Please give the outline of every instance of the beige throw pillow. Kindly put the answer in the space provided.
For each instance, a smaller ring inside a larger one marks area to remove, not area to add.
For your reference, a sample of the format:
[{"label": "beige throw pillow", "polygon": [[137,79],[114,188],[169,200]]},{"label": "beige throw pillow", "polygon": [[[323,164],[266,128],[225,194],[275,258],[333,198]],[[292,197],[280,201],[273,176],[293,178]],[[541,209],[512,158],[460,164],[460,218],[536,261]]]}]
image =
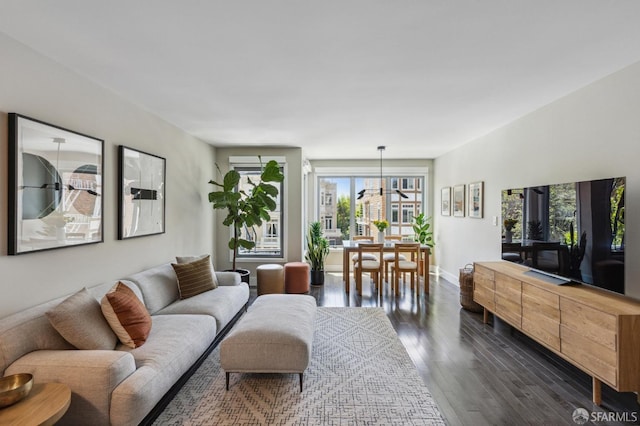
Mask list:
[{"label": "beige throw pillow", "polygon": [[102,312],[107,321],[121,342],[125,345],[131,348],[139,347],[145,343],[151,330],[152,320],[145,306],[130,288],[121,282],[118,282],[102,299],[101,304]]},{"label": "beige throw pillow", "polygon": [[172,264],[177,276],[180,298],[185,299],[216,288],[212,275],[209,256],[189,263],[177,264]]},{"label": "beige throw pillow", "polygon": [[67,341],[77,348],[85,350],[114,350],[118,339],[103,316],[99,302],[90,294],[85,287],[50,310],[46,312],[46,316],[51,324],[60,334]]},{"label": "beige throw pillow", "polygon": [[[210,255],[205,254],[198,256],[176,256],[176,260],[178,264],[189,263],[209,257],[211,259]],[[219,285],[212,262],[209,263],[211,269],[211,273],[215,288],[216,286],[216,289]]]}]

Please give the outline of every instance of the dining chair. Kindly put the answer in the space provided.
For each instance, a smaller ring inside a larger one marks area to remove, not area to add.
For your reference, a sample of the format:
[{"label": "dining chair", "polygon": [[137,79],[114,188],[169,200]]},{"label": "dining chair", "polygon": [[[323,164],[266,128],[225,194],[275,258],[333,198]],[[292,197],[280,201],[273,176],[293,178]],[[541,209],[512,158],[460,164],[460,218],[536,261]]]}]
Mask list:
[{"label": "dining chair", "polygon": [[[385,253],[383,256],[384,266],[383,264],[384,272],[384,277],[385,281],[389,282],[389,270],[390,264],[394,262],[395,258],[395,253]],[[404,239],[403,235],[385,235],[385,241],[396,242],[400,242]],[[401,254],[402,261],[407,259]]]},{"label": "dining chair", "polygon": [[[420,243],[396,243],[394,246],[394,253],[395,257],[394,261],[391,265],[391,277],[393,281],[393,287],[396,295],[399,295],[399,282],[400,274],[410,273],[411,289],[412,293],[415,286],[417,296],[418,292],[421,258]],[[404,261],[400,258],[404,256]],[[404,277],[403,278],[403,282],[405,282]]]},{"label": "dining chair", "polygon": [[[354,265],[354,273],[356,285],[356,290],[359,296],[362,292],[362,274],[366,272],[371,274],[371,277],[375,283],[377,291],[380,292],[382,288],[382,267],[383,263],[381,259],[383,254],[383,244],[379,243],[360,243],[358,246],[356,255],[357,259]],[[376,260],[367,260],[365,255],[373,255]]]},{"label": "dining chair", "polygon": [[569,274],[569,255],[568,248],[566,245],[555,242],[534,242],[532,246],[531,267],[548,272],[563,275]]},{"label": "dining chair", "polygon": [[[363,242],[373,243],[374,241],[374,237],[372,236],[353,236],[351,239],[352,241]],[[364,260],[367,260],[378,261],[378,258],[374,255],[370,253],[365,253],[364,258]],[[357,253],[352,256],[352,260],[354,267],[359,255]]]}]

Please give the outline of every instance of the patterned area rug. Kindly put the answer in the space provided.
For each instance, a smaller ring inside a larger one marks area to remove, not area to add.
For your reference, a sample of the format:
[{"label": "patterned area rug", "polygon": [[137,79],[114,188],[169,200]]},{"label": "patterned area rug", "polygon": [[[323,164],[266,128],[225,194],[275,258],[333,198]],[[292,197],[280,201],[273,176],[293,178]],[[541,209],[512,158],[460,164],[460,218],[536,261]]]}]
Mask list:
[{"label": "patterned area rug", "polygon": [[299,393],[299,379],[297,374],[231,374],[230,391],[225,391],[225,375],[219,365],[219,348],[216,348],[170,403],[154,424],[159,425],[296,425],[300,424],[311,425],[371,424],[386,425],[445,425],[436,405],[382,308],[334,308],[320,307],[317,312],[312,361],[304,375],[304,391]]}]

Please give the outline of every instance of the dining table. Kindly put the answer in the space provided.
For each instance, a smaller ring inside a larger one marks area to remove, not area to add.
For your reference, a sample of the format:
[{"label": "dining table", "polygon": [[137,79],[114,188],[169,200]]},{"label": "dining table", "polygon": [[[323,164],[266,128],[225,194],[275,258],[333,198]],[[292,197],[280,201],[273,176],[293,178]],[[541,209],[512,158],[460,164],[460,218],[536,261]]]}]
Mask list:
[{"label": "dining table", "polygon": [[[368,243],[365,241],[359,241],[343,240],[343,270],[342,274],[345,285],[345,293],[349,293],[350,274],[351,262],[351,257],[353,253],[357,252],[359,243]],[[423,262],[421,266],[425,294],[429,294],[429,263],[430,247],[426,245],[421,245],[420,249],[421,253],[421,262]],[[383,253],[393,253],[395,250],[395,243],[405,242],[407,241],[385,241],[383,247]]]}]

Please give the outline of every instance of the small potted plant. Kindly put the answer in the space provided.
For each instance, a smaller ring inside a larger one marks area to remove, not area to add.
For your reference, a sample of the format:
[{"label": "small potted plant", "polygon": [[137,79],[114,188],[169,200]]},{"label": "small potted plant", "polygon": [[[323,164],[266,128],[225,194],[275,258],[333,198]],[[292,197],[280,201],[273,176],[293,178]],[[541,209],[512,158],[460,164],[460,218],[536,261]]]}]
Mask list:
[{"label": "small potted plant", "polygon": [[414,233],[414,240],[418,242],[422,245],[425,245],[431,248],[435,247],[434,246],[433,233],[430,229],[431,225],[429,222],[430,218],[425,217],[424,213],[420,213],[419,215],[413,217],[412,226]]},{"label": "small potted plant", "polygon": [[[412,222],[412,228],[414,232],[414,241],[419,242],[423,246],[427,246],[430,248],[434,247],[433,233],[431,229],[430,217],[425,217],[425,213],[421,213],[418,215],[413,217]],[[420,263],[420,274],[424,273],[423,272],[424,264],[424,258]]]},{"label": "small potted plant", "polygon": [[389,222],[386,220],[374,220],[373,223],[376,228],[377,228],[378,232],[378,242],[383,244],[384,240],[384,232],[389,226]]},{"label": "small potted plant", "polygon": [[510,219],[508,218],[504,220],[505,234],[505,241],[506,243],[510,243],[512,242],[513,234],[513,229],[518,222],[518,220],[516,219]]},{"label": "small potted plant", "polygon": [[309,226],[309,231],[307,237],[307,250],[305,255],[305,259],[310,265],[310,278],[311,284],[318,285],[324,285],[324,269],[325,261],[329,253],[329,243],[327,239],[323,237],[322,233],[321,222],[312,222]]},{"label": "small potted plant", "polygon": [[[214,209],[226,210],[227,214],[223,221],[224,226],[233,226],[233,233],[228,245],[233,254],[232,270],[237,271],[236,264],[237,254],[240,247],[250,250],[256,246],[255,242],[242,238],[242,229],[251,228],[262,225],[263,221],[270,220],[269,212],[273,211],[277,208],[276,200],[279,190],[272,182],[281,182],[285,179],[277,162],[272,160],[262,167],[261,157],[259,156],[262,171],[258,182],[248,181],[251,191],[247,192],[238,188],[241,177],[238,171],[231,169],[224,175],[222,183],[212,180],[208,182],[220,189],[208,193],[208,198]],[[244,280],[248,282],[248,273],[244,273]],[[218,172],[222,174],[217,164],[216,165]]]}]

